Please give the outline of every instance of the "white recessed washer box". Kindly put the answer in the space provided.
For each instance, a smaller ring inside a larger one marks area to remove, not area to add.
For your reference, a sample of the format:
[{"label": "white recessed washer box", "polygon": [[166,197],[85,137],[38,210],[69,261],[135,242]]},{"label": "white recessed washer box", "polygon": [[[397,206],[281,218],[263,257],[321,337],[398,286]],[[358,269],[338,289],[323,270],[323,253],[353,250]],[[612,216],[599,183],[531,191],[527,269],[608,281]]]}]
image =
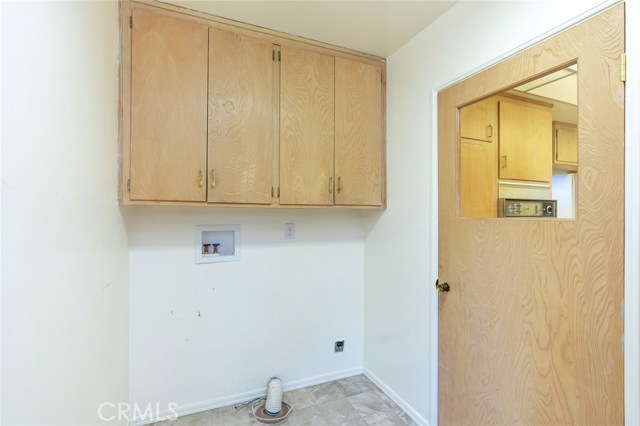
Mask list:
[{"label": "white recessed washer box", "polygon": [[195,257],[195,263],[211,263],[232,261],[236,261],[240,260],[240,225],[197,225],[196,230]]}]

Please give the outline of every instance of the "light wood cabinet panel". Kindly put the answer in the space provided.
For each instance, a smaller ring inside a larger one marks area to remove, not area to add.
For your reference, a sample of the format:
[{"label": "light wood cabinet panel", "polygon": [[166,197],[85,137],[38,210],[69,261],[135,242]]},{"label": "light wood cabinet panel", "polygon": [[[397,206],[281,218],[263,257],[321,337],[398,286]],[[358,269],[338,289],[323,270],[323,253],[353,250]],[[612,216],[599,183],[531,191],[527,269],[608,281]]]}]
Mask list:
[{"label": "light wood cabinet panel", "polygon": [[130,200],[190,201],[205,201],[206,194],[205,177],[206,169],[207,111],[208,27],[191,21],[154,13],[139,9],[133,9],[131,76]]},{"label": "light wood cabinet panel", "polygon": [[273,148],[273,43],[229,32],[211,29],[209,45],[210,52],[209,79],[208,177],[207,202],[218,203],[271,204]]},{"label": "light wood cabinet panel", "polygon": [[382,76],[380,67],[342,58],[335,58],[335,174],[336,180],[335,191],[335,205],[359,205],[380,206],[382,202],[383,122],[382,99]]},{"label": "light wood cabinet panel", "polygon": [[553,164],[554,168],[572,171],[576,171],[578,162],[578,142],[577,125],[559,122],[553,122],[553,131],[554,149]]},{"label": "light wood cabinet panel", "polygon": [[471,218],[484,218],[497,217],[498,184],[497,173],[497,155],[496,142],[486,142],[462,138],[460,152],[460,182],[461,216]]},{"label": "light wood cabinet panel", "polygon": [[496,139],[498,123],[498,102],[495,97],[491,97],[464,107],[460,109],[460,134],[462,138],[479,140],[488,142],[492,142]]},{"label": "light wood cabinet panel", "polygon": [[552,173],[552,163],[549,159],[552,155],[552,141],[550,136],[552,132],[552,123],[551,112],[549,108],[530,104],[499,101],[499,161],[500,165],[499,172],[500,179],[506,179],[550,182]]},{"label": "light wood cabinet panel", "polygon": [[319,53],[282,45],[281,70],[280,129],[280,204],[291,205],[333,205],[334,109],[334,57]]},{"label": "light wood cabinet panel", "polygon": [[152,0],[121,0],[120,5],[119,32],[121,43],[119,68],[120,82],[119,176],[118,201],[124,204],[232,205],[329,207],[336,206],[373,208],[385,205],[384,106],[385,59],[338,47],[220,18]]}]

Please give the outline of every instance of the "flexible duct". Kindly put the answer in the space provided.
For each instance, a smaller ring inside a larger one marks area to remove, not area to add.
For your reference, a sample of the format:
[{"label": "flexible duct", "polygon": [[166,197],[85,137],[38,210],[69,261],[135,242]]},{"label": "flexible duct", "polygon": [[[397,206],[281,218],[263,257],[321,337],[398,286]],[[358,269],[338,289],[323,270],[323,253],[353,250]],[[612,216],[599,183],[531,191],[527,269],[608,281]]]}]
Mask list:
[{"label": "flexible duct", "polygon": [[280,413],[282,409],[282,405],[283,387],[282,383],[279,379],[274,377],[269,381],[265,406],[265,410],[268,415],[272,416],[276,416]]}]

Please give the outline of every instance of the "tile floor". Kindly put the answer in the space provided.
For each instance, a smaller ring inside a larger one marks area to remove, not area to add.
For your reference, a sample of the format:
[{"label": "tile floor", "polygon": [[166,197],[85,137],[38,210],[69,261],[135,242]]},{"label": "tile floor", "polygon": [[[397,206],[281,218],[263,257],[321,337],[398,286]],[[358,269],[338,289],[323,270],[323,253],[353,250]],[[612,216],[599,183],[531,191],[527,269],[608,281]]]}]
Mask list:
[{"label": "tile floor", "polygon": [[[294,426],[415,426],[414,422],[363,374],[343,379],[285,393],[282,399],[293,406],[293,410],[285,425]],[[252,416],[250,405],[235,410],[234,406],[230,406],[178,418],[177,420],[157,423],[153,426],[252,426],[261,425]]]}]

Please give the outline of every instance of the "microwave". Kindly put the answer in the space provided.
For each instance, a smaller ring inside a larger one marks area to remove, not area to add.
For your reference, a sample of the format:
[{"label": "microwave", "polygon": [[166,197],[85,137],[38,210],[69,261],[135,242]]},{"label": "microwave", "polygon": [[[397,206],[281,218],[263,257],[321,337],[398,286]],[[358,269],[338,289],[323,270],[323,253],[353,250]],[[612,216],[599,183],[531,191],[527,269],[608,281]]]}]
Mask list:
[{"label": "microwave", "polygon": [[498,217],[540,217],[544,218],[557,217],[557,200],[551,200],[517,199],[500,198],[498,204]]}]

